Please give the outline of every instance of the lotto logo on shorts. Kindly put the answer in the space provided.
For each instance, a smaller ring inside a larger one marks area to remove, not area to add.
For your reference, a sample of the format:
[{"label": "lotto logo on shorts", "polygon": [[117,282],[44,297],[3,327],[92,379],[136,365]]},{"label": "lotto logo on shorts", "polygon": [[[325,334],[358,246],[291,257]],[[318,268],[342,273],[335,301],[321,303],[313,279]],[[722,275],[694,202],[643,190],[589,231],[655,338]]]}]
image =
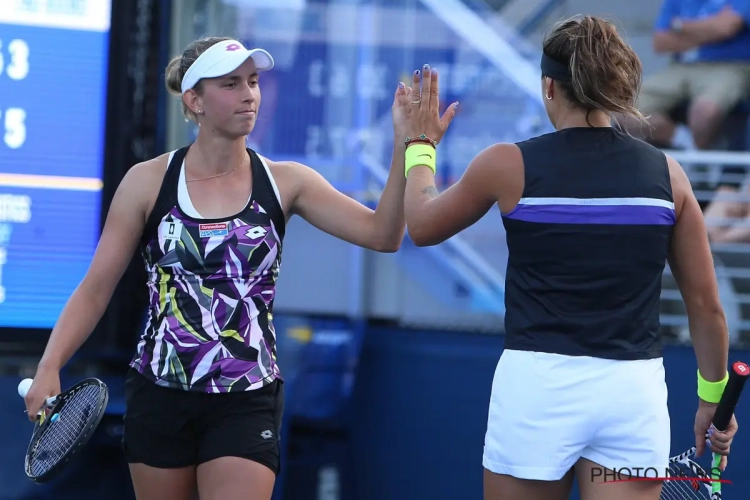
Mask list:
[{"label": "lotto logo on shorts", "polygon": [[199,234],[201,238],[205,238],[217,236],[228,236],[228,223],[213,223],[211,224],[199,224]]}]

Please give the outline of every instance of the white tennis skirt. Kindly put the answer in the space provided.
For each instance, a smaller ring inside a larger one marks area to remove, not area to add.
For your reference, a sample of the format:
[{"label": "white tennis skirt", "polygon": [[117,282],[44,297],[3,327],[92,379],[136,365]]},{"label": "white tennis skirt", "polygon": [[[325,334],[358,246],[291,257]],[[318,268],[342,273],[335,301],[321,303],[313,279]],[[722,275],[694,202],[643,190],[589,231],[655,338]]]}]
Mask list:
[{"label": "white tennis skirt", "polygon": [[483,467],[494,473],[532,480],[560,480],[581,457],[607,468],[616,470],[653,467],[662,471],[668,464],[670,445],[670,420],[667,405],[667,390],[662,359],[623,361],[512,350],[504,350],[498,363],[493,381],[483,459]]}]

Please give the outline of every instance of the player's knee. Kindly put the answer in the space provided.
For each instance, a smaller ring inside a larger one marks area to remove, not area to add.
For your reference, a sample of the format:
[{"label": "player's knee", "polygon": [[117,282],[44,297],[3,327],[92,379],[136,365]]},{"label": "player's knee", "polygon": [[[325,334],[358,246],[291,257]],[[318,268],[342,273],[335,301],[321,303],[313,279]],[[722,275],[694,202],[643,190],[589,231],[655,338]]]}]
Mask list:
[{"label": "player's knee", "polygon": [[698,149],[708,149],[711,145],[722,123],[725,113],[721,106],[712,100],[703,98],[697,98],[690,108],[688,118],[688,125],[691,131],[695,145]]}]

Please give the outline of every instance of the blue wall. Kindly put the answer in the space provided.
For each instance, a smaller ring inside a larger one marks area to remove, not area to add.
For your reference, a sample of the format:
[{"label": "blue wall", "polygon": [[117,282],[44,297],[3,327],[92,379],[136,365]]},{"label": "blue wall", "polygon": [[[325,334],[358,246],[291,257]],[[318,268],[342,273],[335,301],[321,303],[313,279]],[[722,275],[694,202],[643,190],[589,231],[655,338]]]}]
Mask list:
[{"label": "blue wall", "polygon": [[[371,328],[366,335],[353,398],[352,417],[355,424],[351,441],[347,445],[326,447],[307,440],[307,448],[321,455],[329,452],[345,461],[356,483],[356,500],[482,499],[482,473],[481,460],[488,402],[494,369],[502,349],[502,337],[495,335],[409,331],[386,328]],[[10,500],[49,497],[50,490],[27,482],[22,471],[23,455],[32,429],[23,412],[23,404],[16,394],[17,378],[3,377],[0,381],[0,390],[6,402],[0,406],[0,426],[3,430],[3,449],[0,457],[0,500]],[[693,443],[692,425],[696,403],[695,388],[695,359],[691,348],[667,347],[665,355],[674,452],[683,451]],[[85,483],[99,490],[90,494],[54,492],[54,499],[102,498],[103,490],[114,485],[119,499],[131,498],[125,467],[114,437],[99,436],[99,446],[92,446],[81,465],[87,475],[98,479]],[[746,498],[750,488],[750,432],[743,425],[750,416],[749,396],[741,402],[737,412],[741,429],[735,442],[726,478],[735,482],[724,490],[733,498]],[[316,461],[286,460],[286,465],[293,469],[294,482],[300,484],[302,474],[313,480],[320,471],[304,469]],[[305,486],[306,495],[293,495],[294,500],[318,499],[318,489]],[[108,380],[113,392],[112,408],[117,409],[119,388],[117,380]],[[750,360],[750,351],[732,351],[730,360]],[[116,434],[117,417],[113,416],[101,432]],[[305,448],[305,442],[297,439],[298,448]]]},{"label": "blue wall", "polygon": [[[395,500],[420,498],[439,499],[482,499],[482,470],[481,461],[488,403],[494,370],[502,349],[502,337],[491,335],[456,333],[412,332],[375,328],[366,337],[358,383],[355,392],[356,425],[354,439],[359,500]],[[673,454],[684,451],[693,444],[693,423],[697,402],[695,391],[695,358],[692,348],[675,346],[666,348],[665,361],[672,429]],[[734,483],[723,487],[729,497],[747,498],[750,491],[750,431],[742,423],[750,421],[750,397],[746,397],[736,409],[740,428],[725,477]],[[729,361],[750,360],[749,351],[731,351]]]}]

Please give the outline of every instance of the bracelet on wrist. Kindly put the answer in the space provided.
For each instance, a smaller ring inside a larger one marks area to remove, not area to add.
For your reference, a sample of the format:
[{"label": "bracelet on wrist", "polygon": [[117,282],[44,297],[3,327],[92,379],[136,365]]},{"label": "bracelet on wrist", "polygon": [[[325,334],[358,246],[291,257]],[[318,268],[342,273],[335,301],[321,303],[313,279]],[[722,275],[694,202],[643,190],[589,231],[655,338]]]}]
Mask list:
[{"label": "bracelet on wrist", "polygon": [[414,138],[407,137],[404,143],[407,148],[410,144],[417,143],[424,143],[431,144],[435,149],[437,145],[437,142],[427,137],[424,133],[419,136]]}]

